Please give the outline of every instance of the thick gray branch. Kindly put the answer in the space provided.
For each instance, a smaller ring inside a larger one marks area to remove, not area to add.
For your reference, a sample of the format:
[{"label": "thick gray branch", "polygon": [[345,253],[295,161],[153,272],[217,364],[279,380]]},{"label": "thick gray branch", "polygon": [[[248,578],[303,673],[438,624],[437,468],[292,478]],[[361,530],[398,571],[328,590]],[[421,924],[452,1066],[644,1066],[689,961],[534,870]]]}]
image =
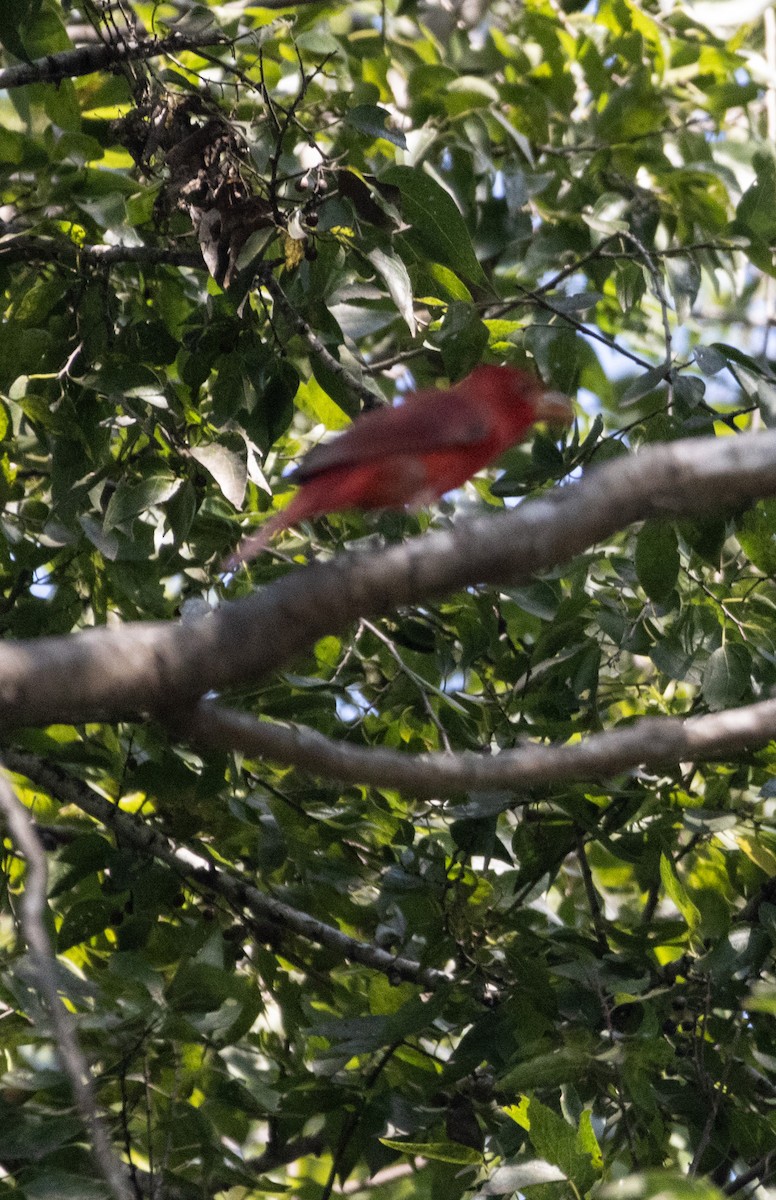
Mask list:
[{"label": "thick gray branch", "polygon": [[706,515],[776,493],[776,431],[716,439],[690,439],[648,449],[590,471],[583,479],[505,513],[460,523],[455,530],[418,538],[376,554],[341,554],[329,563],[292,571],[275,583],[184,626],[151,622],[88,630],[75,635],[0,644],[0,726],[133,718],[152,712],[164,718],[195,704],[203,694],[256,683],[322,636],[345,629],[354,619],[388,612],[477,583],[521,583],[561,563],[634,522],[656,516]]},{"label": "thick gray branch", "polygon": [[[629,726],[593,735],[582,742],[566,745],[524,744],[491,757],[471,752],[412,755],[381,747],[361,747],[337,741],[301,726],[270,723],[208,701],[200,705],[187,728],[188,737],[199,746],[233,749],[300,767],[310,773],[348,783],[386,787],[422,797],[442,797],[478,789],[523,789],[545,783],[593,778],[606,779],[638,767],[664,767],[686,761],[704,761],[763,746],[776,737],[776,699],[735,709],[686,719],[662,717],[644,718]],[[533,796],[512,796],[504,808],[532,802]]]}]

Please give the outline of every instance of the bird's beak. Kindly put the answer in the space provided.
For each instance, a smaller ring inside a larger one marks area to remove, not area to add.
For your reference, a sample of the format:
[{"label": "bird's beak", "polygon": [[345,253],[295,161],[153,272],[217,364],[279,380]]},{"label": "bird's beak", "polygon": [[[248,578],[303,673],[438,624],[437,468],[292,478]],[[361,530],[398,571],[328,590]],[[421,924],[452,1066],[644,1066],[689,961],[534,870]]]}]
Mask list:
[{"label": "bird's beak", "polygon": [[574,418],[573,406],[569,398],[558,392],[549,391],[542,394],[536,402],[536,420],[545,422],[553,426],[565,426],[571,424]]}]

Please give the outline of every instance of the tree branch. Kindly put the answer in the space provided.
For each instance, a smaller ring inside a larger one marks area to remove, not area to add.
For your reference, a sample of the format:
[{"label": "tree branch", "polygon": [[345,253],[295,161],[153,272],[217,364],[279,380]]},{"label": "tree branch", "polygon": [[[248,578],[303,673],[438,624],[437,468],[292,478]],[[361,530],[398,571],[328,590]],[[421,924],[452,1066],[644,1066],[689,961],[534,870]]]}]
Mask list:
[{"label": "tree branch", "polygon": [[75,267],[81,262],[103,265],[130,262],[146,266],[161,265],[185,266],[206,271],[206,266],[199,249],[182,248],[177,246],[123,245],[96,244],[79,246],[69,240],[44,237],[36,237],[20,234],[0,238],[0,261],[12,262],[33,260],[64,263]]},{"label": "tree branch", "polygon": [[579,865],[597,944],[601,954],[606,954],[610,951],[605,922],[599,897],[596,891],[591,869],[587,857],[584,836],[582,830],[578,828],[576,836],[576,842],[577,858]]},{"label": "tree branch", "polygon": [[0,772],[0,808],[14,842],[26,859],[27,869],[22,905],[21,924],[35,971],[37,984],[46,1001],[56,1039],[57,1054],[71,1087],[77,1110],[89,1135],[95,1165],[108,1185],[115,1200],[133,1200],[128,1179],[122,1166],[114,1154],[105,1125],[98,1111],[91,1073],[78,1041],[73,1017],[59,996],[58,965],[50,944],[44,921],[47,904],[48,877],[46,857],[27,811],[16,797],[5,775]]},{"label": "tree branch", "polygon": [[[198,39],[174,32],[164,38],[140,39],[130,37],[120,41],[84,46],[45,56],[28,63],[22,63],[0,69],[0,91],[35,83],[58,83],[65,79],[82,76],[102,70],[108,70],[125,61],[139,61],[154,57],[188,50],[196,52],[200,47],[231,43],[232,40],[215,31]],[[272,0],[267,4],[272,7]]]},{"label": "tree branch", "polygon": [[[11,262],[37,260],[61,262],[75,267],[82,262],[105,266],[127,262],[145,265],[163,265],[184,266],[203,270],[207,269],[200,250],[176,247],[109,245],[91,245],[79,246],[67,240],[42,237],[33,237],[21,234],[0,239],[0,261]],[[340,379],[366,409],[374,409],[379,403],[379,394],[355,376],[328,350],[312,328],[296,311],[277,280],[269,275],[261,282],[298,334],[304,338],[310,349],[330,371]],[[377,372],[372,366],[368,371],[369,376]]]},{"label": "tree branch", "polygon": [[[776,699],[691,718],[647,717],[628,726],[593,735],[581,742],[564,745],[524,744],[490,757],[477,752],[413,754],[381,747],[362,747],[335,740],[299,725],[271,723],[209,701],[201,703],[185,727],[186,736],[201,747],[239,750],[250,756],[265,757],[342,783],[389,787],[419,797],[443,797],[476,790],[529,788],[534,784],[610,778],[638,767],[666,767],[686,760],[701,761],[724,757],[762,746],[776,737]],[[533,802],[533,798],[508,798],[503,807],[513,809]]]},{"label": "tree branch", "polygon": [[375,408],[379,401],[378,394],[358,379],[336,358],[329,351],[312,328],[293,307],[279,283],[271,274],[261,281],[278,306],[296,330],[306,341],[310,349],[330,372],[342,380],[344,384],[362,403],[367,410]]},{"label": "tree branch", "polygon": [[0,643],[0,726],[59,722],[130,719],[151,713],[174,724],[174,715],[193,708],[204,693],[256,683],[326,634],[338,632],[359,616],[373,616],[480,583],[519,584],[567,560],[633,522],[649,518],[717,513],[751,500],[776,494],[776,431],[714,439],[689,439],[647,449],[588,471],[583,479],[505,513],[459,523],[455,529],[417,538],[376,554],[342,554],[329,563],[292,571],[271,585],[186,625],[143,621],[116,628],[95,628],[64,636]]},{"label": "tree branch", "polygon": [[727,1195],[732,1196],[746,1187],[755,1182],[763,1184],[772,1177],[776,1163],[776,1151],[771,1151],[767,1153],[750,1168],[725,1184],[722,1190]]},{"label": "tree branch", "polygon": [[236,910],[271,922],[333,951],[343,959],[378,970],[389,977],[421,983],[432,990],[451,979],[444,971],[424,967],[417,961],[393,954],[371,944],[343,934],[340,930],[261,891],[205,857],[202,851],[194,852],[173,842],[144,822],[126,813],[56,766],[27,753],[8,750],[4,760],[10,769],[28,778],[63,803],[73,804],[115,832],[119,841],[141,850],[170,866],[185,882],[222,897]]}]

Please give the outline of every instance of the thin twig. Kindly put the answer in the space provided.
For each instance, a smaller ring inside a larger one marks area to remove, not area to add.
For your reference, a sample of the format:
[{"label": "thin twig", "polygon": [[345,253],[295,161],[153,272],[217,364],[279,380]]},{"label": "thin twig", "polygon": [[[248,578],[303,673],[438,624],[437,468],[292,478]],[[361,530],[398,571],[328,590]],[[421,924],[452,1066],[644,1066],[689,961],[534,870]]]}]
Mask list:
[{"label": "thin twig", "polygon": [[[331,59],[332,53],[325,56],[310,75],[306,74],[298,47],[294,44],[301,76],[301,83],[296,95],[284,111],[283,121],[279,124],[275,116],[276,132],[275,148],[269,162],[270,179],[268,186],[269,198],[276,224],[282,224],[282,219],[278,207],[277,190],[279,165],[286,134],[299,106],[302,102],[310,85],[317,75],[322,73],[327,62]],[[266,101],[268,97],[262,69],[262,89]]]},{"label": "thin twig", "polygon": [[744,642],[748,641],[745,624],[736,618],[723,601],[719,599],[703,579],[693,573],[689,567],[684,566],[683,571],[692,582],[696,586],[706,594],[719,608],[727,620],[736,626],[741,637]]},{"label": "thin twig", "polygon": [[756,1181],[763,1184],[771,1177],[776,1169],[776,1150],[772,1150],[766,1154],[750,1168],[730,1181],[724,1186],[723,1191],[729,1196],[735,1195],[739,1191]]},{"label": "thin twig", "polygon": [[596,329],[592,328],[568,314],[548,300],[537,290],[517,285],[522,293],[524,299],[515,298],[498,306],[496,310],[498,315],[503,315],[527,302],[531,302],[551,313],[559,319],[585,336],[604,344],[612,350],[647,370],[651,370],[654,364],[629,350],[613,338],[608,337]]},{"label": "thin twig", "polygon": [[[630,1167],[632,1171],[638,1169],[640,1162],[638,1146],[632,1127],[626,1097],[623,1076],[622,1063],[619,1058],[614,1058],[612,1065],[615,1091],[620,1113],[620,1118],[630,1155]],[[612,1009],[609,998],[603,987],[600,976],[596,973],[593,977],[594,986],[597,993],[608,1035],[613,1046],[616,1041],[616,1035],[612,1019]]]},{"label": "thin twig", "polygon": [[6,762],[11,769],[30,778],[62,802],[73,803],[117,833],[123,842],[142,850],[168,865],[187,883],[195,883],[198,888],[223,897],[238,912],[244,911],[292,931],[309,941],[319,942],[346,960],[360,963],[394,978],[420,982],[432,990],[450,979],[443,971],[424,967],[414,960],[392,954],[378,947],[345,934],[338,929],[263,892],[212,860],[204,858],[201,851],[195,854],[154,830],[150,825],[129,815],[58,768],[29,754],[7,749]]},{"label": "thin twig", "polygon": [[[336,1178],[342,1160],[350,1140],[354,1135],[362,1116],[362,1108],[355,1108],[349,1115],[344,1125],[336,1148],[332,1156],[331,1168],[321,1194],[321,1200],[330,1200]],[[374,1086],[380,1075],[386,1067],[402,1043],[400,1039],[387,1046],[373,1068],[368,1074],[364,1082],[364,1090],[367,1094]]]},{"label": "thin twig", "polygon": [[576,836],[577,846],[577,857],[587,898],[597,942],[602,953],[608,953],[609,947],[599,898],[596,891],[590,867],[586,854],[585,841],[582,833],[579,829]]},{"label": "thin twig", "polygon": [[669,403],[671,395],[672,387],[670,377],[670,371],[672,356],[672,339],[669,315],[669,307],[660,273],[650,253],[638,237],[630,231],[624,231],[620,236],[634,244],[639,251],[653,281],[653,287],[661,309],[664,333],[666,378],[669,388]]},{"label": "thin twig", "polygon": [[555,290],[561,282],[575,274],[590,262],[597,261],[603,257],[603,248],[616,239],[620,235],[612,234],[605,238],[586,254],[582,255],[561,269],[548,281],[534,289],[535,296],[543,296]]},{"label": "thin twig", "polygon": [[[428,717],[436,729],[443,746],[446,752],[452,752],[452,747],[443,725],[432,708],[427,692],[421,680],[404,662],[393,642],[372,622],[365,619],[361,623],[362,627],[369,630],[373,635],[386,646],[388,652],[397,664],[400,670],[412,683],[418,691]],[[434,689],[437,693],[441,689]]]},{"label": "thin twig", "polygon": [[[732,1043],[729,1047],[729,1056],[721,1079],[713,1086],[705,1069],[702,1070],[703,1088],[708,1106],[708,1110],[704,1126],[694,1151],[693,1157],[688,1169],[688,1175],[691,1179],[697,1175],[704,1154],[711,1140],[721,1103],[726,1093],[728,1081],[734,1066],[738,1067],[739,1061],[736,1057],[736,1052],[741,1036],[741,1025],[736,1028]],[[696,1037],[696,1047],[698,1044],[702,1055],[706,1045],[705,1037],[701,1034],[700,1038]]]},{"label": "thin twig", "polygon": [[668,133],[677,133],[695,126],[705,126],[709,128],[712,124],[704,114],[696,117],[690,117],[684,121],[676,123],[672,129],[667,131],[663,128],[656,130],[651,130],[635,135],[626,142],[601,142],[591,141],[570,146],[555,146],[548,144],[537,144],[534,148],[537,153],[552,156],[572,156],[578,153],[586,153],[595,154],[604,151],[610,154],[619,149],[627,150],[636,142],[658,138],[664,141]]},{"label": "thin twig", "polygon": [[296,310],[288,299],[278,281],[269,272],[262,281],[277,305],[291,322],[297,331],[307,342],[311,350],[332,373],[337,376],[360,401],[365,409],[371,409],[380,403],[374,392],[363,384],[337,359],[330,353],[312,328]]},{"label": "thin twig", "polygon": [[[699,251],[712,251],[726,253],[732,253],[746,248],[744,242],[707,240],[662,249],[652,248],[650,254],[655,259],[661,259],[686,256]],[[601,259],[625,259],[633,261],[639,261],[641,255],[624,251],[602,251],[600,255]]]},{"label": "thin twig", "polygon": [[78,1112],[89,1134],[92,1154],[96,1166],[116,1200],[132,1200],[132,1195],[124,1169],[115,1155],[105,1124],[98,1111],[93,1079],[85,1057],[79,1045],[73,1017],[59,996],[58,965],[52,950],[44,922],[47,905],[48,875],[45,854],[26,809],[16,797],[5,774],[0,773],[0,807],[14,842],[26,859],[27,871],[21,909],[21,922],[40,990],[46,1001],[55,1034],[58,1056],[69,1081]]}]

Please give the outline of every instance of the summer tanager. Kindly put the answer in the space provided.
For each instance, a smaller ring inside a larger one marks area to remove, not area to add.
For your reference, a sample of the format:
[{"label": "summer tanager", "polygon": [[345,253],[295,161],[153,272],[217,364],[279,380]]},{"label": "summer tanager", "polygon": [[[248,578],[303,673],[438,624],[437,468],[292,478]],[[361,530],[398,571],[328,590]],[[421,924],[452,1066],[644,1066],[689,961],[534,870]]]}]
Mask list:
[{"label": "summer tanager", "polygon": [[336,439],[311,449],[291,478],[301,485],[291,503],[268,520],[256,534],[244,540],[224,566],[229,570],[261,553],[276,532],[308,519],[339,510],[419,507],[456,488],[526,435],[537,421],[568,424],[573,418],[571,403],[564,395],[546,390],[537,378],[516,368],[481,365],[457,385],[447,389],[429,389],[408,394],[399,406],[377,409],[362,415]]}]

